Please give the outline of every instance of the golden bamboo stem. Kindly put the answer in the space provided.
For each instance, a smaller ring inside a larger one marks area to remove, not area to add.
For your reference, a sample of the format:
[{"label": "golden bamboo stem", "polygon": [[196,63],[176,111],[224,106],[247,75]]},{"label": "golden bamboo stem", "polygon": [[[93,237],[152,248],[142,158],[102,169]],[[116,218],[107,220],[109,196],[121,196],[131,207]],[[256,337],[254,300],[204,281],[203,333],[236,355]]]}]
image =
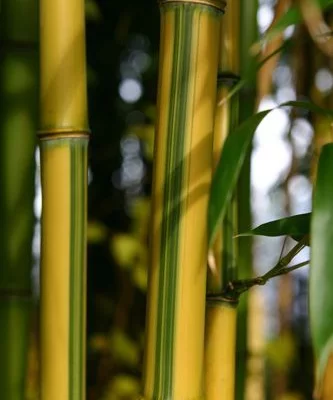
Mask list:
[{"label": "golden bamboo stem", "polygon": [[143,396],[147,399],[172,399],[179,400],[203,398],[203,356],[204,328],[207,242],[205,225],[212,164],[212,142],[213,120],[216,92],[216,81],[218,57],[218,47],[212,44],[218,43],[221,12],[224,1],[167,1],[161,1],[161,49],[159,77],[158,118],[155,148],[153,199],[153,215],[151,251],[151,262],[149,278],[146,341]]},{"label": "golden bamboo stem", "polygon": [[205,364],[206,384],[206,399],[234,399],[235,352],[236,342],[236,320],[237,322],[236,304],[218,301],[217,305],[212,301],[208,301],[207,306],[206,329],[206,334],[209,339],[206,343],[205,354],[206,360]]},{"label": "golden bamboo stem", "polygon": [[43,206],[42,215],[41,316],[41,400],[83,400],[85,396],[85,303],[86,269],[85,242],[86,220],[87,144],[88,131],[86,83],[84,0],[40,0],[40,63],[41,71],[40,98],[41,106],[39,135],[40,139]]},{"label": "golden bamboo stem", "polygon": [[[207,290],[212,297],[208,296],[206,314],[205,351],[205,388],[206,400],[217,400],[221,399],[234,400],[236,335],[237,309],[237,302],[231,301],[220,296],[228,282],[235,279],[235,259],[236,251],[234,237],[236,222],[236,203],[233,199],[214,245],[215,270],[209,272]],[[214,136],[214,167],[217,164],[225,139],[237,122],[238,106],[237,99],[225,101],[231,87],[238,81],[239,67],[239,53],[238,49],[239,39],[239,7],[238,0],[228,3],[225,15],[222,19],[220,34],[219,77],[219,82],[215,115]]]}]

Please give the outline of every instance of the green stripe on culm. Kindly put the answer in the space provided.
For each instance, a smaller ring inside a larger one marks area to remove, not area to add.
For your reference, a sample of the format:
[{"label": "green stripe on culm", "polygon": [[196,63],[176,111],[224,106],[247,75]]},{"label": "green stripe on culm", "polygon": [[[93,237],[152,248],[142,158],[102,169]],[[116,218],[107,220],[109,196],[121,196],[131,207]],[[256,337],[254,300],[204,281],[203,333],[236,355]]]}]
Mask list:
[{"label": "green stripe on culm", "polygon": [[[222,224],[223,240],[222,263],[222,279],[221,286],[222,288],[231,281],[237,279],[236,250],[236,242],[234,238],[237,233],[237,199],[233,196]],[[239,104],[238,95],[232,97],[229,101],[230,102],[229,111],[230,118],[229,119],[228,135],[233,133],[238,124]],[[237,84],[236,80],[234,84]]]},{"label": "green stripe on culm", "polygon": [[177,274],[179,269],[178,250],[180,235],[180,219],[182,211],[181,199],[184,177],[184,166],[185,134],[186,130],[190,64],[192,47],[192,29],[194,13],[200,12],[200,7],[195,7],[183,3],[182,5],[172,6],[175,14],[175,33],[171,84],[169,120],[166,142],[166,158],[162,224],[161,228],[159,289],[158,306],[158,313],[156,329],[158,330],[156,348],[156,370],[154,384],[154,398],[172,398],[173,378],[174,339],[176,298],[177,290]]},{"label": "green stripe on culm", "polygon": [[80,332],[82,332],[83,338],[83,346],[81,346],[80,359],[81,370],[82,378],[81,385],[81,389],[83,392],[81,398],[84,399],[85,397],[85,389],[86,375],[85,377],[86,367],[85,351],[86,341],[86,327],[85,323],[86,319],[85,317],[86,313],[86,303],[87,299],[86,290],[86,276],[87,272],[86,261],[86,234],[87,212],[87,186],[88,182],[87,161],[87,156],[88,138],[84,146],[84,151],[81,152],[81,158],[80,165],[82,165],[81,174],[82,174],[81,178],[83,183],[82,190],[82,197],[84,198],[83,205],[81,209],[81,220],[82,224],[81,228],[85,235],[81,235],[81,248],[84,249],[81,253],[81,263],[84,267],[84,270],[80,277],[81,289],[81,298],[80,327]]},{"label": "green stripe on culm", "polygon": [[80,400],[84,399],[84,372],[85,368],[84,363],[85,329],[84,322],[85,302],[85,238],[83,228],[84,230],[85,224],[86,187],[87,183],[85,158],[87,153],[87,139],[70,139],[71,175],[71,186],[70,190],[71,200],[70,253],[70,304],[69,327],[70,325],[69,340],[69,400]]}]

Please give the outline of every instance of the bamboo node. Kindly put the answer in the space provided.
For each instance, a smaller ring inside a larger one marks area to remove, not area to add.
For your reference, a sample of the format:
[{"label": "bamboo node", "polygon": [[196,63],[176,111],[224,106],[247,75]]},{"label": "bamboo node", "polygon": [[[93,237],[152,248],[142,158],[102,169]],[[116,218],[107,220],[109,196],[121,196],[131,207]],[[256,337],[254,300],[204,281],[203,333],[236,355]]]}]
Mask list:
[{"label": "bamboo node", "polygon": [[37,136],[38,136],[40,140],[61,139],[68,138],[66,139],[75,138],[88,138],[90,134],[90,130],[77,128],[73,127],[75,128],[52,128],[45,130],[40,130],[37,132]]},{"label": "bamboo node", "polygon": [[206,304],[208,307],[211,306],[222,304],[227,304],[231,306],[232,307],[236,307],[238,304],[238,298],[225,296],[224,294],[207,294],[206,300]]},{"label": "bamboo node", "polygon": [[240,76],[231,72],[220,72],[218,75],[217,81],[218,87],[222,86],[232,87],[236,85],[236,84],[240,82]]},{"label": "bamboo node", "polygon": [[158,0],[159,5],[161,6],[165,4],[172,3],[176,4],[185,3],[189,3],[195,5],[195,4],[199,5],[203,5],[213,7],[217,9],[221,12],[224,12],[227,2],[224,0]]}]

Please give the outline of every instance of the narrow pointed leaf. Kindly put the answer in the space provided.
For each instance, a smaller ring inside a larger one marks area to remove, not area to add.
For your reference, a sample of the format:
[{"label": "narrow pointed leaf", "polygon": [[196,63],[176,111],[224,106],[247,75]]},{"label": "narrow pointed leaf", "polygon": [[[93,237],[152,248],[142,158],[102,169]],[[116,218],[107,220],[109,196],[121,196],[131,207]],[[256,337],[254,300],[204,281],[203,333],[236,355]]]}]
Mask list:
[{"label": "narrow pointed leaf", "polygon": [[257,235],[274,237],[277,236],[281,236],[302,237],[310,233],[310,227],[311,213],[305,213],[271,221],[263,224],[255,228],[248,232],[243,233],[237,236],[250,236]]},{"label": "narrow pointed leaf", "polygon": [[324,146],[320,155],[316,186],[314,196],[313,213],[311,225],[311,238],[312,243],[311,252],[310,287],[310,322],[315,353],[319,368],[318,375],[319,381],[325,375],[328,362],[333,351],[333,293],[332,289],[333,285],[333,270],[332,266],[333,254],[333,181],[332,177],[333,173],[333,143]]},{"label": "narrow pointed leaf", "polygon": [[333,110],[321,107],[312,102],[306,101],[291,101],[284,103],[280,106],[290,106],[292,107],[304,109],[310,112],[316,113],[332,117],[333,115]]},{"label": "narrow pointed leaf", "polygon": [[[226,208],[230,200],[238,178],[246,154],[250,146],[254,134],[260,123],[267,114],[274,109],[270,109],[258,113],[252,116],[245,121],[227,137],[222,151],[221,156],[214,175],[211,187],[208,209],[208,242],[211,247],[218,229],[226,211]],[[320,107],[311,102],[299,101],[290,101],[282,104],[275,108],[288,107],[298,107],[309,111],[315,113],[333,116],[333,111]],[[300,236],[296,234],[291,236],[296,240],[300,240]]]},{"label": "narrow pointed leaf", "polygon": [[253,136],[259,124],[271,110],[266,110],[252,116],[243,123],[228,136],[223,147],[220,159],[213,177],[208,208],[208,236],[209,246],[211,247],[215,238],[216,233],[224,216],[228,203],[231,199],[232,193],[238,179],[241,168],[248,150],[251,144]]}]

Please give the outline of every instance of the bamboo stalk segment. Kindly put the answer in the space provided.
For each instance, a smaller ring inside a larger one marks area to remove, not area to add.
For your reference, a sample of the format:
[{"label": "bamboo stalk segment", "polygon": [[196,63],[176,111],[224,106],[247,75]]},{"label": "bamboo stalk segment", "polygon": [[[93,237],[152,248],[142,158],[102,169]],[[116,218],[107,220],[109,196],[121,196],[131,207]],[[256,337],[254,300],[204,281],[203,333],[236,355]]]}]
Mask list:
[{"label": "bamboo stalk segment", "polygon": [[222,301],[217,302],[208,300],[207,305],[206,328],[206,336],[210,339],[206,341],[205,356],[206,392],[206,399],[234,399],[235,352],[236,344],[236,328],[237,316],[236,309],[237,303]]},{"label": "bamboo stalk segment", "polygon": [[41,83],[40,134],[50,134],[55,128],[57,132],[68,129],[79,132],[88,132],[87,107],[86,81],[85,44],[85,25],[84,4],[83,0],[40,0],[40,47]]},{"label": "bamboo stalk segment", "polygon": [[203,356],[207,244],[206,231],[206,216],[212,164],[212,144],[213,120],[216,92],[216,81],[218,57],[218,46],[211,46],[219,40],[220,17],[224,2],[212,1],[161,1],[161,57],[159,73],[158,117],[155,153],[153,192],[153,215],[151,239],[151,262],[149,274],[145,360],[143,397],[147,399],[199,399],[203,397]]},{"label": "bamboo stalk segment", "polygon": [[211,7],[209,8],[214,7],[220,12],[224,10],[226,4],[226,0],[158,0],[160,6],[166,5],[169,3],[176,4],[187,3],[193,5],[201,5]]},{"label": "bamboo stalk segment", "polygon": [[331,317],[333,308],[332,290],[331,289],[333,278],[331,265],[332,255],[332,243],[333,233],[331,228],[331,224],[333,213],[332,201],[333,187],[331,178],[327,171],[331,171],[333,167],[333,143],[323,145],[319,158],[314,195],[312,216],[311,223],[311,264],[309,288],[310,326],[316,366],[315,399],[327,400],[333,397],[333,387],[332,383],[333,369],[332,357],[333,349],[333,325]]},{"label": "bamboo stalk segment", "polygon": [[[208,273],[205,345],[205,394],[207,400],[214,400],[221,399],[234,400],[236,334],[237,308],[237,302],[223,297],[222,293],[226,285],[231,281],[237,278],[236,263],[236,243],[234,236],[237,230],[236,200],[234,197],[228,208],[214,247],[214,254],[216,262],[216,270]],[[217,104],[215,114],[214,137],[214,167],[218,162],[224,141],[231,130],[237,126],[238,118],[238,99],[236,95],[229,100],[225,100],[231,89],[239,80],[239,54],[238,50],[239,38],[239,2],[237,0],[229,3],[221,22]]]},{"label": "bamboo stalk segment", "polygon": [[23,298],[19,296],[12,295],[0,300],[0,311],[1,325],[0,334],[1,366],[0,389],[7,395],[3,398],[7,400],[21,400],[25,398],[25,388],[27,368],[28,349],[30,321],[32,306],[32,302],[30,298]]},{"label": "bamboo stalk segment", "polygon": [[[228,6],[227,11],[222,20],[220,31],[220,41],[217,92],[217,97],[215,113],[213,148],[213,158],[214,168],[217,164],[220,156],[224,141],[231,130],[236,127],[238,120],[238,98],[234,95],[230,100],[225,101],[231,89],[239,80],[239,57],[237,49],[239,30],[239,1],[235,0]],[[236,202],[232,201],[223,224],[224,228],[220,232],[215,245],[215,260],[217,264],[216,276],[220,278],[216,280],[210,273],[208,277],[208,292],[222,292],[223,287],[228,281],[236,278],[234,269],[235,255],[234,241],[232,238],[235,233]],[[222,263],[223,258],[225,262]],[[217,285],[216,289],[213,288]]]},{"label": "bamboo stalk segment", "polygon": [[27,354],[32,304],[31,281],[33,228],[34,222],[33,206],[34,194],[34,166],[35,134],[37,119],[38,92],[37,87],[38,73],[38,46],[37,42],[38,24],[38,0],[15,1],[3,0],[1,4],[0,21],[0,96],[1,100],[0,115],[0,277],[0,389],[1,397],[7,400],[20,400],[24,398],[24,394],[27,364]]},{"label": "bamboo stalk segment", "polygon": [[240,4],[239,0],[230,0],[227,5],[225,14],[222,20],[221,29],[220,56],[219,54],[219,73],[224,73],[229,72],[237,76],[239,75],[240,71],[240,56],[239,52],[240,36]]},{"label": "bamboo stalk segment", "polygon": [[236,343],[237,301],[225,298],[221,295],[227,284],[237,278],[237,273],[235,259],[237,250],[234,237],[236,228],[236,203],[233,199],[228,209],[215,245],[216,270],[208,273],[206,321],[205,342],[205,385],[206,391],[205,395],[207,400],[217,400],[222,398],[226,400],[233,400],[235,388],[235,361]]},{"label": "bamboo stalk segment", "polygon": [[39,137],[40,137],[43,208],[42,213],[41,294],[41,400],[83,400],[85,396],[85,340],[86,274],[86,213],[87,191],[87,155],[88,133],[86,83],[84,13],[84,0],[41,0],[40,6],[41,68],[41,108]]},{"label": "bamboo stalk segment", "polygon": [[[250,48],[257,39],[258,33],[257,18],[258,0],[240,0],[239,35],[239,46],[240,74],[241,78],[248,77],[248,81],[240,92],[239,97],[241,105],[239,109],[239,123],[241,123],[255,112],[256,104],[256,79],[257,67],[255,58],[250,56]],[[253,294],[251,292],[244,294],[240,300],[238,308],[237,335],[237,352],[236,375],[236,392],[235,396],[236,400],[245,400],[246,385],[248,344],[248,323],[249,319],[248,314],[248,309],[251,302],[250,298]],[[238,232],[244,232],[252,225],[251,202],[251,192],[250,188],[251,182],[251,155],[250,151],[244,162],[237,189],[238,203],[237,217],[238,223]],[[244,279],[252,275],[252,237],[245,237],[238,241],[238,250],[237,261],[239,278]]]}]

